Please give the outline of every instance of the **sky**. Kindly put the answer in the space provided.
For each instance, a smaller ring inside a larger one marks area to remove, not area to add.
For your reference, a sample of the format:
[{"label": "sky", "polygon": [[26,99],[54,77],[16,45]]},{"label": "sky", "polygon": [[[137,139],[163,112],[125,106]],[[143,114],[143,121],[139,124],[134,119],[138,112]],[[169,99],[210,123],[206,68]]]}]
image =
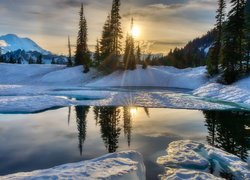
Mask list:
[{"label": "sky", "polygon": [[[111,10],[112,0],[0,0],[0,35],[12,33],[22,37],[28,37],[35,41],[43,48],[57,54],[67,54],[67,40],[68,34],[71,38],[72,44],[75,44],[77,34],[79,17],[80,3],[83,3],[88,26],[88,41],[89,49],[93,51],[96,43],[96,39],[101,37],[102,28],[107,16]],[[140,30],[140,34],[136,39],[136,43],[140,43],[143,47],[143,53],[168,53],[170,49],[183,46],[189,41],[206,33],[207,31],[212,29],[215,22],[215,15],[217,7],[217,0],[121,0],[121,9],[122,23],[124,35],[129,31],[131,17],[134,17],[134,23]]]}]

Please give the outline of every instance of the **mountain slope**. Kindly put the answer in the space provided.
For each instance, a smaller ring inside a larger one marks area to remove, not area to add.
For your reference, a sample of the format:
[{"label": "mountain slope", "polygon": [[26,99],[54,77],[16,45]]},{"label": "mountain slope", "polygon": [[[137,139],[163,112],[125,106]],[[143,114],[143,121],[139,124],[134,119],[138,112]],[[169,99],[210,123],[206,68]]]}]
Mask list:
[{"label": "mountain slope", "polygon": [[15,51],[20,49],[26,51],[26,52],[31,51],[36,51],[43,54],[48,54],[50,53],[39,46],[39,45],[30,39],[28,38],[23,38],[16,36],[18,35],[12,34],[8,34],[6,35],[0,36],[0,46],[2,49],[3,53]]}]

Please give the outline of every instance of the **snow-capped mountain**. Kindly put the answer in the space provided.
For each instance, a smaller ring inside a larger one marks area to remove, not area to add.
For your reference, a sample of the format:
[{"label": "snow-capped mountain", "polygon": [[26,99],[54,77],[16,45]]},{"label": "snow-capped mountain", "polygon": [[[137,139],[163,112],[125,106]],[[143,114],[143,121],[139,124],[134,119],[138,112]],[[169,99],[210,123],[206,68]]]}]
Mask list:
[{"label": "snow-capped mountain", "polygon": [[27,52],[31,51],[35,51],[40,53],[43,54],[50,54],[50,52],[45,50],[42,48],[36,43],[30,39],[28,38],[22,38],[14,34],[8,34],[6,35],[0,36],[0,46],[2,49],[3,53],[11,52],[21,49],[19,50],[23,50]]}]

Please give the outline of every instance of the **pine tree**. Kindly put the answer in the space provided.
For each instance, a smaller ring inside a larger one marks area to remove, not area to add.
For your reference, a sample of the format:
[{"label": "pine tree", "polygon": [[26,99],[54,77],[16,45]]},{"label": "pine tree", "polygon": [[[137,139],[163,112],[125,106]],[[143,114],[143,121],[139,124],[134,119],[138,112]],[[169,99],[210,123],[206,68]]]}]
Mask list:
[{"label": "pine tree", "polygon": [[120,7],[121,5],[120,0],[113,0],[112,8],[111,13],[110,25],[111,31],[112,44],[111,48],[111,52],[117,57],[121,54],[122,48],[121,39],[123,38],[121,24]]},{"label": "pine tree", "polygon": [[74,64],[72,62],[72,58],[71,47],[70,36],[68,36],[68,52],[69,50],[68,59],[67,66],[70,67]]},{"label": "pine tree", "polygon": [[111,20],[110,15],[108,16],[103,28],[102,34],[102,38],[100,42],[100,46],[101,58],[102,60],[106,60],[111,54],[112,39],[111,38]]},{"label": "pine tree", "polygon": [[34,64],[34,61],[32,57],[30,57],[28,63],[30,64]]},{"label": "pine tree", "polygon": [[16,64],[16,61],[12,55],[10,57],[9,63],[14,64]]},{"label": "pine tree", "polygon": [[97,38],[97,45],[96,43],[94,58],[95,62],[95,66],[98,67],[100,65],[101,61],[100,46],[99,40]]},{"label": "pine tree", "polygon": [[216,17],[217,21],[216,26],[216,37],[215,41],[213,45],[210,49],[208,61],[207,66],[208,71],[210,75],[212,75],[217,74],[219,70],[218,70],[220,55],[222,42],[223,24],[225,17],[225,9],[226,5],[225,0],[219,0],[218,2],[219,6]]},{"label": "pine tree", "polygon": [[90,72],[89,71],[89,67],[90,59],[87,44],[87,23],[84,15],[83,2],[81,5],[81,9],[79,15],[80,15],[79,28],[78,36],[77,40],[77,44],[75,58],[75,64],[78,65],[83,65],[84,67],[84,73]]},{"label": "pine tree", "polygon": [[[136,61],[135,54],[134,43],[134,39],[131,32],[127,34],[127,36],[125,44],[124,61],[124,63],[125,69],[129,69],[132,70],[136,69]],[[133,19],[132,17],[131,24],[131,31],[133,28]]]},{"label": "pine tree", "polygon": [[141,49],[139,43],[136,49],[136,64],[141,64]]},{"label": "pine tree", "polygon": [[224,68],[224,79],[227,84],[231,84],[232,83],[236,80],[240,72],[242,72],[243,65],[242,60],[243,62],[243,42],[244,18],[244,14],[245,0],[231,0],[231,4],[232,8],[229,13],[228,16],[228,20],[225,26],[224,32],[223,45],[221,60],[223,68]]},{"label": "pine tree", "polygon": [[246,60],[246,69],[248,73],[250,69],[249,65],[250,61],[250,0],[248,0],[246,1],[245,14],[245,21],[244,38],[244,45],[245,53],[243,53],[247,56],[245,58]]},{"label": "pine tree", "polygon": [[42,55],[40,54],[37,59],[37,64],[42,64]]}]

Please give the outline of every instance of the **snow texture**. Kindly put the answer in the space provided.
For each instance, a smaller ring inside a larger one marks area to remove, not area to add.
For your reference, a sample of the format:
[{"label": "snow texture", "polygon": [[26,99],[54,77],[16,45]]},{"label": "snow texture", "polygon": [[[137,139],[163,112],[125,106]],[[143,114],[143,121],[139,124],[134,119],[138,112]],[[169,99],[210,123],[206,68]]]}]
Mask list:
[{"label": "snow texture", "polygon": [[167,168],[166,174],[162,175],[165,179],[183,179],[180,177],[184,177],[187,179],[200,179],[202,176],[203,180],[208,175],[208,179],[213,179],[211,175],[211,178],[210,178],[208,174],[210,168],[212,167],[216,172],[220,171],[227,172],[233,175],[234,179],[250,179],[250,169],[249,165],[236,156],[223,151],[214,147],[200,143],[188,140],[183,140],[181,141],[177,141],[170,143],[167,149],[167,155],[158,158],[157,163]]},{"label": "snow texture", "polygon": [[[78,105],[109,106],[131,106],[156,107],[160,107],[194,109],[228,109],[239,108],[234,105],[217,102],[204,101],[202,97],[200,98],[191,95],[191,90],[170,89],[154,87],[155,88],[143,87],[132,88],[124,87],[107,87],[121,82],[121,78],[113,75],[117,73],[119,74],[122,72],[117,72],[108,76],[104,77],[94,69],[91,69],[90,73],[82,74],[83,66],[69,68],[59,65],[28,65],[6,64],[0,64],[0,70],[1,74],[0,81],[0,113],[31,112],[35,112],[55,107]],[[171,67],[159,67],[155,68],[149,67],[148,70],[139,69],[135,71],[126,71],[126,84],[122,85],[131,86],[135,85],[140,86],[164,86],[188,88],[200,86],[207,81],[206,80],[203,67],[192,69],[179,70]],[[134,73],[138,73],[137,79],[133,77]],[[165,78],[167,82],[164,84]],[[150,78],[146,76],[148,74]],[[95,87],[89,87],[95,85]]]},{"label": "snow texture", "polygon": [[216,177],[214,175],[204,172],[192,170],[183,169],[179,169],[167,168],[165,174],[160,177],[161,179],[162,180],[222,180],[222,178]]},{"label": "snow texture", "polygon": [[87,161],[83,161],[81,162],[62,165],[53,168],[42,170],[35,171],[31,172],[19,173],[0,177],[0,179],[5,180],[24,180],[47,179],[82,179],[91,180],[98,179],[121,180],[145,180],[145,167],[143,161],[142,155],[137,152],[133,151],[125,151],[123,152],[105,155],[99,158]]},{"label": "snow texture", "polygon": [[121,87],[127,86],[127,87],[131,86],[136,87],[161,87],[176,88],[195,89],[206,83],[209,80],[206,78],[205,71],[206,71],[204,67],[194,68],[190,68],[181,70],[173,67],[150,67],[145,70],[139,65],[136,70],[132,71],[129,70],[125,71],[118,71],[114,73],[96,81],[87,84],[87,86],[96,87]]},{"label": "snow texture", "polygon": [[194,90],[193,94],[196,96],[217,100],[225,101],[230,102],[237,103],[248,108],[250,108],[250,90],[249,92],[250,86],[250,77],[243,79],[231,85],[228,85],[228,86],[217,83],[210,83],[195,90]]}]

